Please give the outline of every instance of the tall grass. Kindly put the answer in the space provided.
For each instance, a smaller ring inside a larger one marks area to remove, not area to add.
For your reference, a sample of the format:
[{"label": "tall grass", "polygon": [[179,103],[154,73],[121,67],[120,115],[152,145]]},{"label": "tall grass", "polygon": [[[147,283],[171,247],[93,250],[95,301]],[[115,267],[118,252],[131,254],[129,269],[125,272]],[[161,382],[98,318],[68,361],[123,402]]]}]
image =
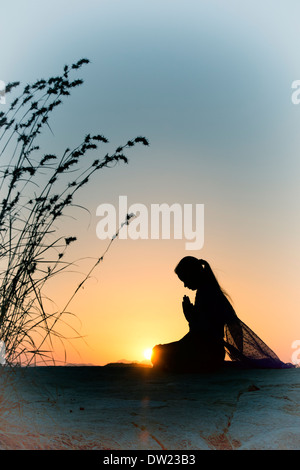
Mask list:
[{"label": "tall grass", "polygon": [[[46,80],[42,79],[26,86],[18,97],[14,99],[6,113],[0,112],[0,156],[4,164],[0,168],[0,340],[4,341],[6,348],[6,360],[8,364],[30,365],[42,359],[46,361],[53,358],[53,349],[44,347],[47,342],[51,345],[53,336],[60,338],[59,322],[68,309],[69,301],[62,310],[50,311],[45,306],[45,287],[50,279],[67,268],[71,264],[65,260],[65,255],[70,245],[76,241],[76,236],[58,236],[59,221],[65,213],[67,208],[74,205],[74,195],[87,184],[94,173],[122,162],[129,162],[123,151],[139,143],[148,146],[148,141],[143,137],[137,137],[118,147],[115,151],[99,156],[99,147],[109,143],[103,135],[86,135],[73,150],[67,148],[59,155],[42,152],[37,142],[40,135],[46,127],[50,131],[49,116],[70,92],[84,82],[78,78],[71,78],[83,65],[89,63],[88,59],[82,59],[74,64],[65,66],[61,75]],[[101,262],[105,252],[97,260],[81,283],[74,290],[71,300],[96,266]],[[6,94],[20,85],[17,81],[6,86]],[[85,155],[90,152],[96,153],[96,157],[92,160]],[[108,244],[108,250],[115,237]]]}]

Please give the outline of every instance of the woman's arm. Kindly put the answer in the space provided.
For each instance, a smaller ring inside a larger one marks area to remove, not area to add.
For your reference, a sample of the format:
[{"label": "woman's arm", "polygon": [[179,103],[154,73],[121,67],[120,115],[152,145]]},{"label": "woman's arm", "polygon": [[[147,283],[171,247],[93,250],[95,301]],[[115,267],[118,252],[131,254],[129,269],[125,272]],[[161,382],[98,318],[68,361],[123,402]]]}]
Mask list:
[{"label": "woman's arm", "polygon": [[188,296],[184,296],[183,299],[182,303],[183,311],[185,317],[189,324],[191,320],[192,320],[194,311],[194,306],[191,302]]}]

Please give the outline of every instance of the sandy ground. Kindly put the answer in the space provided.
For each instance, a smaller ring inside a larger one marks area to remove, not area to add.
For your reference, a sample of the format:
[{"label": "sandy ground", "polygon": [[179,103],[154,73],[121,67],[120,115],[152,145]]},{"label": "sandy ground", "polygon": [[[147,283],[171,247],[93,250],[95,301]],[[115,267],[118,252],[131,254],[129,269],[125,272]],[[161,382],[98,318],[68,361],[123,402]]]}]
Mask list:
[{"label": "sandy ground", "polygon": [[162,375],[147,367],[42,367],[8,370],[0,368],[0,449],[57,449],[154,450],[239,449],[300,449],[300,369],[243,371],[239,370],[224,370],[214,374],[200,374]]}]

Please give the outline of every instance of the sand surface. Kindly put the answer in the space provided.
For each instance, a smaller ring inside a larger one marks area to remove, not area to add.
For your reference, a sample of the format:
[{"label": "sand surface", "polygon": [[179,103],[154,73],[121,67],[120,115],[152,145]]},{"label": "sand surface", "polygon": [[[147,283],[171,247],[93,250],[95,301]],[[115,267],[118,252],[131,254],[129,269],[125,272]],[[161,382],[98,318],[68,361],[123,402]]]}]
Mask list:
[{"label": "sand surface", "polygon": [[175,374],[163,375],[147,367],[42,367],[8,370],[0,368],[0,449],[52,449],[161,450],[232,449],[300,449],[300,369],[246,371],[242,370],[224,370],[214,374]]}]

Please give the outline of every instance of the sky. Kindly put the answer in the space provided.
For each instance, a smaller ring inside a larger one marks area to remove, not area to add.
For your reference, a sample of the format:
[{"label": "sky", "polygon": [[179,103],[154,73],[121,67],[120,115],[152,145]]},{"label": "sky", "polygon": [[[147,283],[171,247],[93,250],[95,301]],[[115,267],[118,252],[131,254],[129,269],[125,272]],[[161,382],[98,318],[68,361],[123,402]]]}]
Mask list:
[{"label": "sky", "polygon": [[[223,288],[229,293],[238,316],[246,323],[286,362],[291,362],[292,343],[300,337],[298,282],[299,260],[299,195],[300,106],[292,102],[292,81],[300,79],[300,32],[297,21],[300,11],[299,2],[189,0],[65,1],[13,0],[2,6],[0,79],[7,83],[18,80],[25,85],[37,79],[59,74],[65,65],[87,56],[91,63],[78,71],[84,82],[55,112],[50,123],[52,132],[43,132],[42,141],[45,152],[62,152],[67,147],[76,147],[87,133],[101,133],[111,141],[105,152],[137,136],[144,136],[151,142],[149,147],[137,146],[127,152],[129,164],[101,171],[81,192],[78,200],[89,212],[78,210],[73,218],[66,218],[58,229],[69,235],[77,235],[78,241],[70,249],[69,258],[79,260],[75,269],[49,284],[47,294],[62,306],[97,258],[105,251],[109,241],[97,238],[97,206],[112,203],[118,212],[119,196],[127,196],[128,206],[138,203],[150,208],[152,204],[204,205],[204,245],[198,250],[186,250],[186,239],[116,239],[100,265],[72,302],[70,322],[83,338],[66,342],[67,362],[101,365],[122,359],[142,361],[144,350],[159,344],[178,340],[189,331],[180,306],[184,294],[192,296],[174,274],[174,267],[183,256],[189,255],[208,260]],[[63,352],[59,343],[54,353],[58,363],[63,360]],[[69,335],[66,327],[62,325],[62,332]]]}]

